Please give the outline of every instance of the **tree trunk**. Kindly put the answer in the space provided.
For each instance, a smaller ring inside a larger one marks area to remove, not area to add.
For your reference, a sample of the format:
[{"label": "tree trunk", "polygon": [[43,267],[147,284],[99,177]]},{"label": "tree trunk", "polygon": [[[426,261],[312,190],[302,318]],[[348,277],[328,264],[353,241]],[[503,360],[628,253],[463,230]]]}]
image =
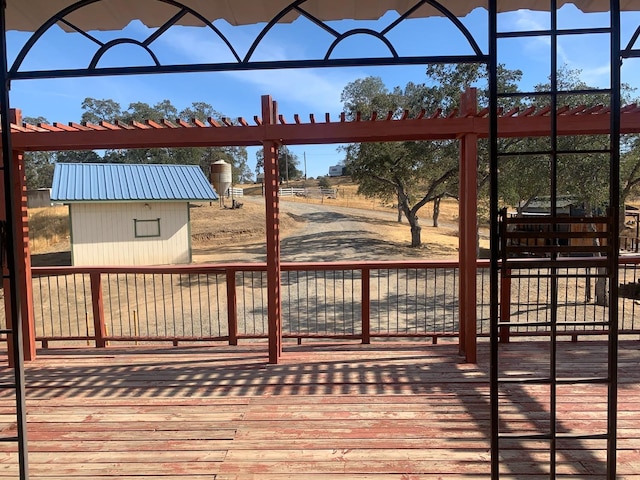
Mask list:
[{"label": "tree trunk", "polygon": [[433,207],[433,227],[437,228],[438,226],[438,222],[440,211],[440,205],[441,197],[436,197],[433,202],[434,202]]},{"label": "tree trunk", "polygon": [[[607,280],[604,276],[606,273],[606,269],[602,268],[598,268],[597,273],[602,276],[598,278],[595,283],[595,304],[606,307],[609,306],[607,291]],[[596,232],[597,230],[594,224],[587,224],[587,232]],[[593,242],[594,246],[599,246],[600,242],[598,238],[594,238]],[[602,256],[598,252],[597,256]]]},{"label": "tree trunk", "polygon": [[[596,280],[595,285],[595,304],[602,306],[608,306],[607,285],[607,279],[601,277]],[[598,271],[599,274],[606,274],[606,269],[599,268]]]},{"label": "tree trunk", "polygon": [[418,216],[413,212],[411,210],[407,216],[411,229],[411,247],[417,247],[421,246],[421,226],[419,225],[419,221]]},{"label": "tree trunk", "polygon": [[398,209],[398,214],[397,221],[398,223],[402,223],[403,214],[402,209],[402,207],[399,200],[397,205]]}]

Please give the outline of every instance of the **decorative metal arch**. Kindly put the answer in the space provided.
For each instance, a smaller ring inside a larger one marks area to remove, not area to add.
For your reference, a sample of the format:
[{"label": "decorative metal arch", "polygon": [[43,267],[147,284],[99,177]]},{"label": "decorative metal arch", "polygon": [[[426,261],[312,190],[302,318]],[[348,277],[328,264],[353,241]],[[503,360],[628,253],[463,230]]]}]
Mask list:
[{"label": "decorative metal arch", "polygon": [[[454,14],[437,0],[415,0],[414,5],[379,31],[369,28],[354,28],[341,33],[306,10],[303,5],[310,0],[296,0],[276,14],[257,35],[247,52],[242,58],[232,43],[210,20],[178,0],[154,0],[176,7],[177,13],[142,41],[123,37],[103,43],[93,35],[74,24],[67,17],[80,9],[105,0],[82,0],[56,13],[39,27],[21,49],[8,72],[8,80],[47,78],[57,78],[91,76],[107,76],[137,74],[204,72],[295,68],[402,65],[422,65],[438,63],[488,63],[488,54],[484,53],[471,33]],[[450,21],[453,26],[464,38],[473,54],[463,55],[401,56],[387,35],[421,8],[431,6]],[[188,64],[161,64],[151,45],[186,15],[192,15],[200,21],[222,41],[234,58],[236,62]],[[322,58],[301,60],[257,61],[252,58],[268,33],[284,18],[295,12],[335,38]],[[59,22],[97,44],[97,49],[86,68],[30,71],[21,70],[23,63],[34,47],[51,28]],[[337,47],[343,40],[356,35],[366,35],[380,40],[391,54],[387,57],[353,58],[330,58]],[[99,61],[112,47],[123,44],[137,45],[146,51],[153,61],[152,66],[98,67]]]}]

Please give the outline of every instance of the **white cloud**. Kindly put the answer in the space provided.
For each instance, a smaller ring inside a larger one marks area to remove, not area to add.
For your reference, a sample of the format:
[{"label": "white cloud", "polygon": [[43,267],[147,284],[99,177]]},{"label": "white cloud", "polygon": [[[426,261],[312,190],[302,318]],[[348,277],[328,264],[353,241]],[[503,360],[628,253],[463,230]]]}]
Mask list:
[{"label": "white cloud", "polygon": [[[276,69],[257,71],[231,71],[222,73],[236,82],[241,82],[252,89],[251,93],[256,95],[269,94],[288,102],[294,102],[314,111],[327,112],[341,109],[340,94],[347,83],[365,75],[363,72],[352,69],[348,71],[333,69]],[[162,38],[167,43],[162,46],[171,49],[179,57],[173,61],[180,63],[192,62],[205,63],[236,62],[226,46],[208,31],[206,40],[200,31],[184,29],[180,31],[168,32]],[[265,38],[251,58],[256,61],[278,61],[296,59],[306,59],[299,45],[279,43]],[[239,38],[234,36],[233,44],[249,45],[251,41],[249,36],[239,34]],[[246,50],[237,52],[242,59],[246,54]],[[242,91],[239,85],[238,92]],[[165,38],[168,33],[172,34]]]},{"label": "white cloud", "polygon": [[609,64],[605,65],[597,66],[590,68],[582,69],[581,73],[581,77],[584,82],[589,86],[605,88],[609,86],[610,82],[610,75],[611,69]]},{"label": "white cloud", "polygon": [[[347,83],[363,75],[354,72],[350,75],[341,75],[335,71],[331,72],[327,69],[321,70],[313,70],[305,69],[295,70],[288,70],[251,71],[241,72],[229,72],[225,74],[229,76],[251,85],[262,94],[267,93],[290,103],[294,102],[310,109],[315,112],[330,112],[343,110],[340,100],[341,92]],[[302,114],[308,112],[297,112]]]}]

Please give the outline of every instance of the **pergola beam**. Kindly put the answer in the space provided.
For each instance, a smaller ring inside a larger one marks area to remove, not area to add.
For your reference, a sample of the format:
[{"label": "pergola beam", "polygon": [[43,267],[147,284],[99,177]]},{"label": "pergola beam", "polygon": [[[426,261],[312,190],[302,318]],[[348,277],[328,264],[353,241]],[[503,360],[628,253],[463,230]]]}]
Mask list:
[{"label": "pergola beam", "polygon": [[[485,117],[472,117],[435,118],[317,123],[272,124],[220,127],[127,129],[121,126],[116,130],[103,130],[17,131],[12,132],[13,145],[15,149],[23,151],[43,151],[172,147],[255,146],[262,146],[264,139],[281,139],[288,145],[381,142],[399,141],[455,139],[466,133],[486,138],[489,132],[489,120]],[[575,115],[558,115],[558,135],[579,135],[608,134],[610,122],[610,113],[596,113]],[[499,119],[500,137],[530,137],[550,135],[550,116],[507,116]],[[621,114],[621,134],[640,132],[640,111],[633,110]]]}]

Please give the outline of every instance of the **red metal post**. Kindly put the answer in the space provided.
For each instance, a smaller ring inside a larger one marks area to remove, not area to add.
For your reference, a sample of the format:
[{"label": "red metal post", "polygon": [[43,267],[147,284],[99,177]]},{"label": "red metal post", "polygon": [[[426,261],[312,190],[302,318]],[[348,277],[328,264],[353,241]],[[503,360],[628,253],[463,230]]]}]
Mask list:
[{"label": "red metal post", "polygon": [[[476,308],[477,300],[476,284],[477,266],[477,144],[478,138],[477,134],[465,133],[460,138],[461,147],[460,152],[459,231],[459,247],[460,265],[459,298],[460,352],[465,355],[466,362],[477,363],[477,339],[476,334],[477,312]],[[477,107],[477,93],[475,88],[469,88],[461,95],[460,116],[476,115]]]},{"label": "red metal post", "polygon": [[370,272],[370,268],[363,268],[361,276],[362,278],[361,292],[362,302],[361,312],[362,320],[362,344],[370,344]]},{"label": "red metal post", "polygon": [[103,299],[101,281],[101,274],[97,272],[92,272],[90,275],[90,283],[92,299],[92,303],[94,326],[94,332],[96,347],[101,348],[106,347],[106,329],[104,316]]},{"label": "red metal post", "polygon": [[[268,306],[269,363],[277,364],[282,353],[281,288],[280,242],[279,231],[279,204],[278,189],[279,185],[278,144],[276,140],[268,138],[268,131],[265,130],[265,137],[263,141],[264,155],[264,173],[266,224],[267,288]],[[265,128],[276,123],[277,113],[277,106],[270,96],[262,96],[262,115]]]},{"label": "red metal post", "polygon": [[236,272],[232,269],[227,269],[226,274],[227,298],[228,322],[229,345],[238,345],[238,333],[237,310],[236,281]]}]

